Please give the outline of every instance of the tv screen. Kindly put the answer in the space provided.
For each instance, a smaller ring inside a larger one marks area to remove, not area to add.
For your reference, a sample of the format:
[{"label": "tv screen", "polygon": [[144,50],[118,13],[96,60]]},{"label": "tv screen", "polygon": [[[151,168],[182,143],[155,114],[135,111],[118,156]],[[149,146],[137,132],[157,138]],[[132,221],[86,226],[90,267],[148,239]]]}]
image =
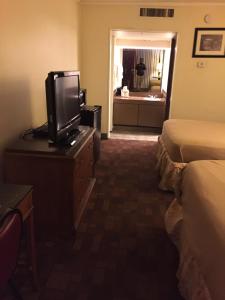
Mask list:
[{"label": "tv screen", "polygon": [[47,106],[48,124],[49,138],[51,143],[57,143],[64,140],[72,134],[77,128],[79,124],[80,120],[80,106],[79,102],[80,86],[80,75],[79,71],[58,71],[56,72],[50,72],[46,80],[46,96]]},{"label": "tv screen", "polygon": [[76,117],[79,112],[80,112],[79,98],[79,77],[75,75],[71,76],[59,77],[55,79],[55,90],[56,108],[57,130],[61,130],[62,128]]}]

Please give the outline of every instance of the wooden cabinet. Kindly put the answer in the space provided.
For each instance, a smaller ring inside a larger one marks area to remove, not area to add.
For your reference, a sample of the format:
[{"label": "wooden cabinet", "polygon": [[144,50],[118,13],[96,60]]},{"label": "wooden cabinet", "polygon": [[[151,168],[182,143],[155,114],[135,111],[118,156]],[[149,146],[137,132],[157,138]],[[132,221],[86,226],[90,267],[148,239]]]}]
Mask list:
[{"label": "wooden cabinet", "polygon": [[74,226],[77,228],[86,205],[92,188],[94,183],[93,178],[93,172],[94,172],[93,168],[94,164],[93,153],[93,141],[88,143],[87,143],[81,152],[76,159],[76,161],[74,171],[74,176],[73,191],[75,195],[76,193],[76,201],[74,202],[73,211]]},{"label": "wooden cabinet", "polygon": [[158,127],[162,127],[163,123],[165,119],[165,105],[162,104],[164,103],[159,102],[157,103],[156,101],[149,104],[141,104],[138,106],[139,110],[138,119],[138,125],[141,126]]},{"label": "wooden cabinet", "polygon": [[5,153],[4,166],[4,180],[9,183],[26,184],[30,184],[34,186],[33,197],[35,230],[38,238],[52,235],[61,236],[71,235],[72,231],[78,227],[83,212],[95,182],[94,174],[93,153],[93,137],[95,130],[88,127],[84,127],[85,129],[76,144],[72,147],[58,147],[50,146],[46,139],[36,139],[28,137],[27,139],[18,141],[8,148]]},{"label": "wooden cabinet", "polygon": [[114,110],[113,112],[114,124],[123,125],[137,126],[138,124],[138,107],[136,104],[128,103],[114,103]]},{"label": "wooden cabinet", "polygon": [[141,97],[131,97],[122,99],[122,97],[115,97],[113,107],[113,124],[116,125],[140,126],[155,127],[162,127],[165,116],[165,99],[157,100],[142,100]]}]

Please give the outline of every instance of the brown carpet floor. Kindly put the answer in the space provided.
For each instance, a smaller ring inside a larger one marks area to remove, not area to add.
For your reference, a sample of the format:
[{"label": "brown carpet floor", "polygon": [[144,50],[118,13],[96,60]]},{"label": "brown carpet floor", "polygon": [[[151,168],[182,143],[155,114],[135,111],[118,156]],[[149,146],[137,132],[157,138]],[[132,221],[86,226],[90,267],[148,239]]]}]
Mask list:
[{"label": "brown carpet floor", "polygon": [[[40,280],[40,292],[33,292],[31,288],[31,279],[28,275],[27,269],[20,267],[17,273],[16,279],[24,299],[35,300],[39,299],[44,300],[125,300],[181,300],[177,287],[176,272],[178,260],[178,255],[176,249],[167,236],[164,227],[163,217],[168,206],[173,198],[172,194],[158,190],[158,177],[155,168],[155,162],[156,142],[144,141],[114,140],[102,140],[102,147],[101,158],[96,167],[96,175],[97,181],[86,211],[81,221],[75,241],[54,241],[43,243],[38,243],[38,257]],[[11,299],[9,291],[4,299]]]}]

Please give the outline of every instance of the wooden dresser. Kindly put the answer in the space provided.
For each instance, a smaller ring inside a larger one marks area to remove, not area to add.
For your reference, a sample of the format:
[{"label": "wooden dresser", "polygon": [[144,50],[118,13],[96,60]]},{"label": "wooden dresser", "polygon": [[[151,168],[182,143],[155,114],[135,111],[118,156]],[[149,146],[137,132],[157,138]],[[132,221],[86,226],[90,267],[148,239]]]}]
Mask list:
[{"label": "wooden dresser", "polygon": [[8,183],[27,184],[34,186],[33,194],[35,231],[38,238],[43,238],[51,236],[57,236],[68,237],[77,228],[95,182],[94,173],[93,150],[93,137],[96,130],[82,125],[82,133],[73,147],[57,147],[48,144],[48,140],[44,138],[33,138],[30,134],[24,139],[19,140],[6,149],[4,160],[4,181]]}]

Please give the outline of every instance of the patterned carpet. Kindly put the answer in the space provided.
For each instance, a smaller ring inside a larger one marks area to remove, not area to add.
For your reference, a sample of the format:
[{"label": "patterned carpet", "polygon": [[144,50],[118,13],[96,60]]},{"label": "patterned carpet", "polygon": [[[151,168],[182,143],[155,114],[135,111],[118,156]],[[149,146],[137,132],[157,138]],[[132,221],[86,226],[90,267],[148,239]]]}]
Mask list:
[{"label": "patterned carpet", "polygon": [[[40,289],[39,293],[31,291],[31,280],[26,269],[20,266],[16,277],[19,287],[25,299],[33,300],[102,300],[178,300],[182,300],[177,289],[176,271],[178,260],[176,249],[168,238],[164,229],[163,215],[172,199],[172,194],[159,191],[157,187],[158,179],[155,169],[155,161],[156,143],[151,141],[116,140],[103,140],[101,158],[97,165],[96,172],[97,181],[86,211],[82,219],[75,241],[57,241],[38,244],[38,258],[40,278]],[[8,292],[4,299],[11,299]]]}]

